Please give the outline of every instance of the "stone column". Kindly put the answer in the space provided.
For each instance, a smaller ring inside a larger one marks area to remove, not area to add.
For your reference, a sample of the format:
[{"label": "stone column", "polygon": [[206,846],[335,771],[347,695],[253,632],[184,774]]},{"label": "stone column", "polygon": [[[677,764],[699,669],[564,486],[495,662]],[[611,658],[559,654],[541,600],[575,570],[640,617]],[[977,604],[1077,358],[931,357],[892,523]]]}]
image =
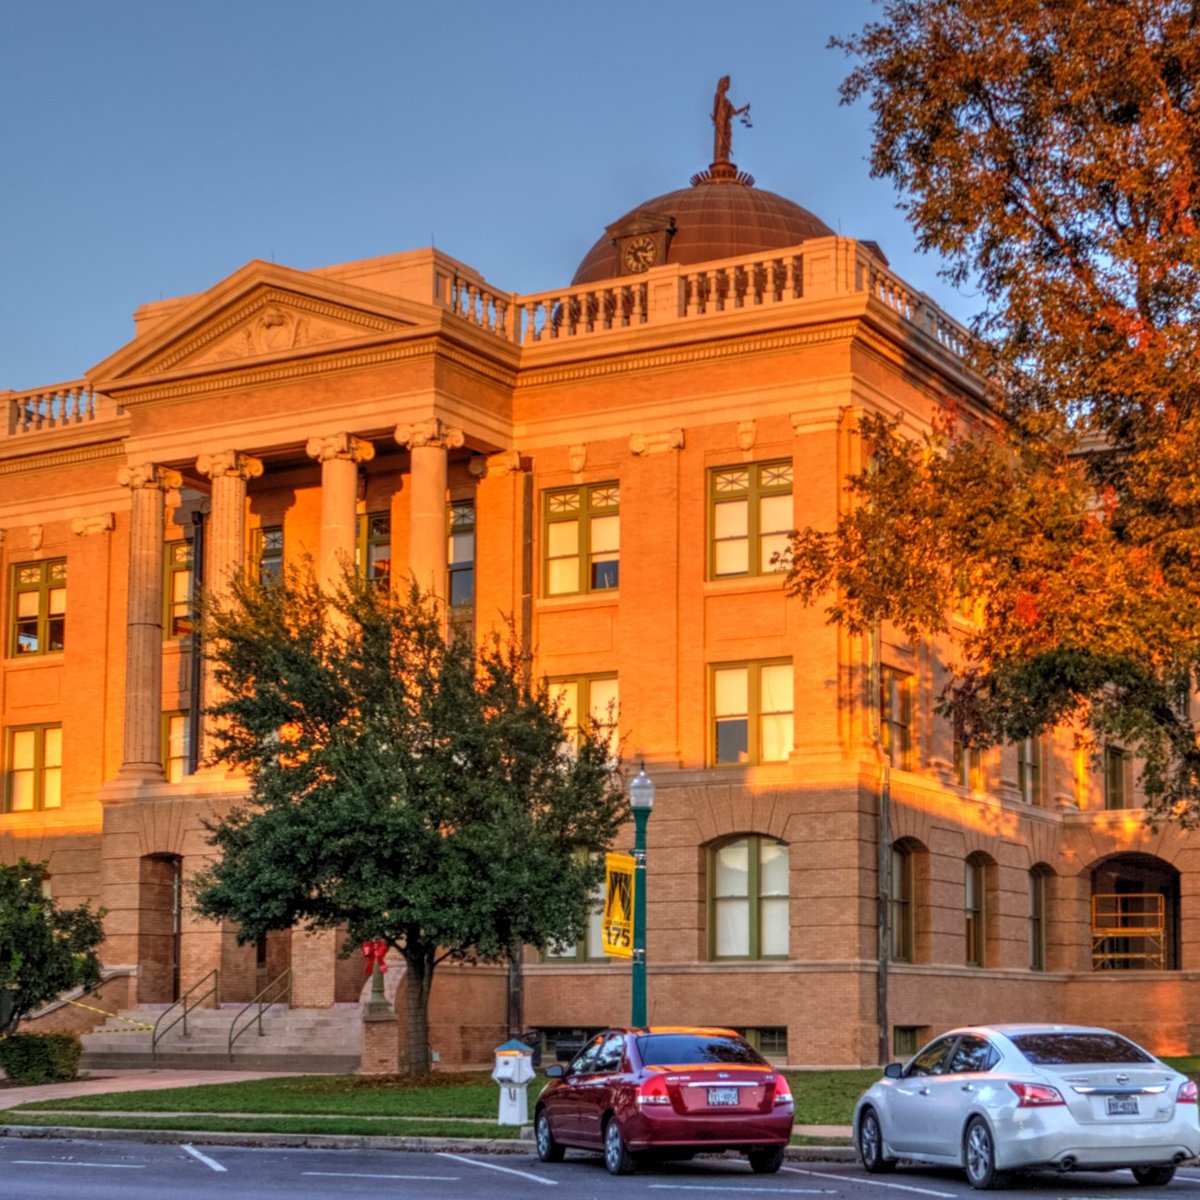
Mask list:
[{"label": "stone column", "polygon": [[161,712],[163,633],[164,521],[166,491],[179,488],[183,480],[178,472],[149,463],[119,469],[118,483],[131,489],[131,509],[128,569],[127,629],[123,755],[119,778],[136,782],[162,781]]},{"label": "stone column", "polygon": [[398,425],[395,431],[396,441],[411,452],[409,566],[410,574],[422,592],[445,599],[447,558],[446,503],[448,451],[464,445],[464,435],[461,429],[445,426],[437,417],[421,423]]},{"label": "stone column", "polygon": [[[263,474],[263,463],[259,460],[231,449],[216,453],[199,455],[196,464],[198,472],[211,480],[210,513],[204,545],[204,589],[208,600],[223,603],[229,598],[233,577],[246,566],[246,502],[247,481]],[[211,664],[206,657],[203,667],[202,704],[206,710],[220,701]],[[212,747],[212,718],[205,718],[200,730],[200,760],[205,761]]]},{"label": "stone column", "polygon": [[308,455],[322,464],[322,502],[320,543],[318,559],[318,580],[326,591],[336,591],[347,565],[353,564],[356,538],[357,467],[361,463],[370,461],[375,453],[373,445],[348,433],[341,433],[331,436],[310,438],[306,448]]}]

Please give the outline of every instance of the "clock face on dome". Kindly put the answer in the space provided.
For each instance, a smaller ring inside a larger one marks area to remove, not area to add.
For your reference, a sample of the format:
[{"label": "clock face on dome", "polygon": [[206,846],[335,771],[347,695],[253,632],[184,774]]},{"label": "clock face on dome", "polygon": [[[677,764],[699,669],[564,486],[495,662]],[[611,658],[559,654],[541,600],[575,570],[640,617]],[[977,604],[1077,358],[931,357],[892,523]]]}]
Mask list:
[{"label": "clock face on dome", "polygon": [[658,248],[656,239],[648,235],[641,235],[633,238],[627,243],[624,249],[623,258],[624,265],[627,270],[633,272],[642,272],[653,266],[658,256]]}]

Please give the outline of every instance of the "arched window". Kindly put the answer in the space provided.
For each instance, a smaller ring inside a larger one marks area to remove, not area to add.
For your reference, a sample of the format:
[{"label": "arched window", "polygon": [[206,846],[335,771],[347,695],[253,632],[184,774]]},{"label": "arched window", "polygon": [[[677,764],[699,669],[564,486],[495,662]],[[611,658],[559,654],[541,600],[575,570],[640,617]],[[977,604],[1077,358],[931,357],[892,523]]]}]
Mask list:
[{"label": "arched window", "polygon": [[895,962],[915,962],[915,924],[914,901],[915,897],[914,854],[911,847],[902,842],[895,842],[891,848],[889,916],[890,930],[890,957]]},{"label": "arched window", "polygon": [[1029,873],[1029,964],[1032,971],[1046,971],[1046,927],[1050,870],[1042,864],[1031,869]]},{"label": "arched window", "polygon": [[1181,881],[1179,871],[1168,862],[1148,854],[1133,852],[1114,855],[1094,866],[1091,875],[1092,970],[1179,970]]},{"label": "arched window", "polygon": [[789,944],[788,886],[789,882],[788,848],[784,843],[765,836],[749,835],[713,847],[709,852],[710,955],[714,958],[787,958]]},{"label": "arched window", "polygon": [[965,964],[972,966],[984,966],[986,939],[985,934],[985,862],[981,857],[973,855],[966,860],[964,884]]}]

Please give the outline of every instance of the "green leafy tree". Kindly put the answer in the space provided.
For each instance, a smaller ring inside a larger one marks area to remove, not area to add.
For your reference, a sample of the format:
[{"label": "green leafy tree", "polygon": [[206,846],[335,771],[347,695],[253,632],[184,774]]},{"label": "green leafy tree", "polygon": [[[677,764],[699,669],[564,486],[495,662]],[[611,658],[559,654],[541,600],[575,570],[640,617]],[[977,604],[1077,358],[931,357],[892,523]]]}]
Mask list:
[{"label": "green leafy tree", "polygon": [[207,614],[207,641],[226,699],[214,707],[219,729],[216,757],[247,772],[250,798],[209,831],[220,856],[198,882],[196,898],[202,914],[236,921],[243,940],[294,926],[347,929],[347,949],[366,939],[384,939],[406,962],[410,1070],[429,1068],[428,1002],[436,966],[445,959],[499,961],[524,944],[538,947],[580,935],[602,867],[590,853],[605,848],[628,813],[621,780],[606,740],[587,728],[575,743],[545,689],[531,685],[516,637],[493,637],[477,651],[465,638],[446,639],[441,611],[413,591],[400,598],[348,572],[336,596],[326,596],[307,570],[276,584],[237,583],[226,610]]},{"label": "green leafy tree", "polygon": [[0,864],[0,1034],[12,1033],[22,1019],[65,992],[78,987],[91,988],[100,981],[100,965],[96,950],[103,940],[102,915],[87,907],[61,908],[41,890],[45,864],[32,864],[21,858],[15,865]]},{"label": "green leafy tree", "polygon": [[809,603],[833,594],[830,616],[856,629],[893,618],[913,636],[943,629],[956,594],[967,589],[978,599],[981,626],[962,643],[963,664],[942,699],[964,741],[987,745],[1071,721],[1091,743],[1110,738],[1140,754],[1151,814],[1200,823],[1200,753],[1186,698],[1197,686],[1200,658],[1196,595],[1200,556],[1200,10],[1190,0],[884,0],[881,19],[838,44],[858,61],[842,88],[845,102],[868,99],[873,117],[872,172],[896,183],[920,245],[945,257],[952,280],[976,284],[985,307],[975,322],[974,360],[998,419],[971,421],[952,405],[944,425],[916,444],[899,437],[894,423],[872,418],[862,428],[874,456],[869,469],[848,481],[855,501],[835,530],[802,529],[796,541],[791,588]]}]

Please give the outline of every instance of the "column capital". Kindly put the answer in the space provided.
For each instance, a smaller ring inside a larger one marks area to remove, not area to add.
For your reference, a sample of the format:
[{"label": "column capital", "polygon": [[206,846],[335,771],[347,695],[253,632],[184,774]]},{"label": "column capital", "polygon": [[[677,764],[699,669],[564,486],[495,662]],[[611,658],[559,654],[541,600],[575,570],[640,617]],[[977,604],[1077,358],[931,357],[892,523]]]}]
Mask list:
[{"label": "column capital", "polygon": [[336,459],[347,460],[357,464],[372,460],[375,455],[375,448],[371,443],[346,432],[342,432],[331,436],[315,437],[309,439],[306,446],[308,456],[322,463]]},{"label": "column capital", "polygon": [[196,461],[196,468],[199,473],[211,479],[227,476],[235,476],[244,480],[248,480],[260,477],[263,473],[264,467],[261,460],[233,449],[212,453],[201,454]]},{"label": "column capital", "polygon": [[636,456],[641,456],[683,449],[685,442],[684,431],[680,426],[672,429],[656,433],[631,435],[629,444],[631,453]]},{"label": "column capital", "polygon": [[136,465],[120,467],[117,474],[118,485],[135,489],[156,489],[164,491],[181,488],[182,484],[182,475],[177,471],[150,462]]},{"label": "column capital", "polygon": [[462,429],[445,425],[438,417],[422,422],[397,425],[394,436],[397,442],[411,451],[414,448],[427,447],[449,450],[459,448],[464,444],[465,436]]},{"label": "column capital", "polygon": [[115,527],[115,514],[110,511],[87,517],[75,518],[71,523],[71,529],[74,534],[81,536],[86,536],[113,531]]}]

